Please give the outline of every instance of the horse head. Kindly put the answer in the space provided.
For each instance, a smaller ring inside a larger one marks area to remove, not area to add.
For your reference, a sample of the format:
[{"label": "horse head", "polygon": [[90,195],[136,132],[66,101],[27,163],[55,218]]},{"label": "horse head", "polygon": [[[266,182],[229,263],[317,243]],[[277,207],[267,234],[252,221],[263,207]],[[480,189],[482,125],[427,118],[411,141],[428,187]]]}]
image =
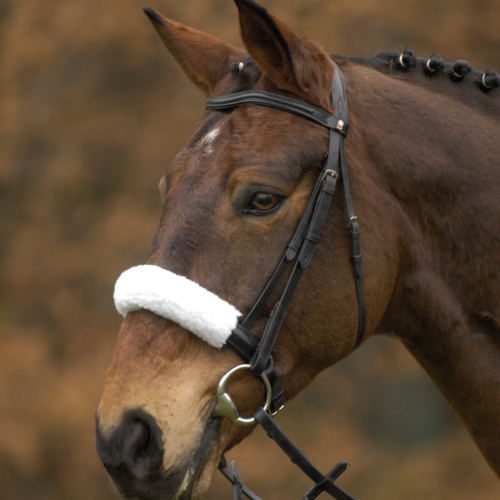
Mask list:
[{"label": "horse head", "polygon": [[[206,111],[190,141],[167,169],[159,184],[163,211],[148,263],[195,282],[245,315],[259,296],[276,267],[306,207],[328,148],[328,130],[310,121],[275,109],[248,105],[230,111]],[[126,498],[198,499],[206,492],[222,453],[243,439],[255,426],[237,427],[226,419],[213,417],[217,386],[223,375],[242,361],[229,347],[216,348],[180,325],[143,308],[125,314],[116,345],[97,414],[97,450],[118,491]],[[169,20],[150,9],[144,9],[158,33],[189,79],[208,97],[248,90],[269,91],[298,99],[332,113],[331,88],[336,66],[321,46],[296,34],[251,0],[236,0],[246,53],[208,35]],[[345,207],[336,203],[324,228],[324,238],[297,288],[272,353],[276,372],[284,375],[283,391],[289,399],[307,386],[319,372],[349,354],[357,344],[358,309],[346,232]],[[240,415],[247,417],[263,403],[266,391],[261,379],[243,371],[233,377],[227,387]],[[284,287],[279,285],[252,327],[252,335],[259,339],[271,311]],[[367,333],[378,318],[367,317]],[[389,300],[379,290],[377,303]]]}]

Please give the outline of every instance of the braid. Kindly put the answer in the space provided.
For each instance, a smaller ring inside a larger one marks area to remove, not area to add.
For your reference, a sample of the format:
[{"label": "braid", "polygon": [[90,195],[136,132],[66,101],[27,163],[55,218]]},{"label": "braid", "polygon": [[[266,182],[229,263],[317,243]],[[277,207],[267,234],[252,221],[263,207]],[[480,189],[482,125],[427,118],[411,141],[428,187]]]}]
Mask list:
[{"label": "braid", "polygon": [[401,54],[397,60],[396,64],[396,68],[400,70],[407,70],[415,68],[417,64],[417,57],[413,51],[406,48]]},{"label": "braid", "polygon": [[438,54],[433,55],[430,59],[428,59],[424,67],[424,71],[426,75],[430,76],[436,74],[438,71],[442,71],[445,67],[445,63],[444,62]]},{"label": "braid", "polygon": [[490,91],[491,89],[500,87],[500,75],[496,72],[492,70],[487,70],[482,76],[479,82],[476,82],[483,91]]},{"label": "braid", "polygon": [[462,81],[464,77],[472,71],[472,65],[466,61],[462,60],[458,60],[453,63],[450,73],[449,71],[449,76],[452,81],[457,82]]}]

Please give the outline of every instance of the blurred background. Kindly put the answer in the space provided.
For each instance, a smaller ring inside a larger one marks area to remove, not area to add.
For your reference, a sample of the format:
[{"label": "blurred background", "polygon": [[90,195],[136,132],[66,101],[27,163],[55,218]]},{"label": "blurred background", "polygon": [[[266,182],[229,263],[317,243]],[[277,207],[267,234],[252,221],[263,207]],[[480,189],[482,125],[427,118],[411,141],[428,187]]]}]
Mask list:
[{"label": "blurred background", "polygon": [[[122,270],[145,261],[161,214],[156,185],[164,169],[188,139],[204,107],[204,99],[179,71],[142,12],[143,0],[0,0],[0,498],[12,500],[111,500],[117,498],[94,451],[93,430],[95,413],[120,320],[111,300],[114,282]],[[361,500],[463,499],[498,500],[500,484],[427,376],[395,340],[373,338],[355,354],[326,372],[278,417],[285,430],[324,472],[343,459],[351,465],[338,483]],[[444,59],[468,59],[476,68],[500,70],[500,0],[361,0],[346,2],[335,0],[262,0],[262,4],[287,24],[324,45],[328,51],[345,55],[369,55],[381,50],[412,48],[421,56],[438,52]],[[300,499],[310,484],[260,429],[231,453],[248,485],[266,500]],[[229,0],[152,0],[150,6],[183,23],[208,32],[229,43],[240,45],[235,5]],[[216,476],[210,499],[232,499],[232,494],[222,478]]]}]

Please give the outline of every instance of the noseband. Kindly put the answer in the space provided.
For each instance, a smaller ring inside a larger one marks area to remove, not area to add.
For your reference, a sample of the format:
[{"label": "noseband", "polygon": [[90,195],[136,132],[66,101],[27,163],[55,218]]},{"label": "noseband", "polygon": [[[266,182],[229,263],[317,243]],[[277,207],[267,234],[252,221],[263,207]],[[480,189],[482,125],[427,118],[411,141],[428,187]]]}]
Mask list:
[{"label": "noseband", "polygon": [[[344,142],[348,128],[347,117],[348,113],[345,86],[339,69],[336,65],[332,89],[332,102],[338,117],[300,100],[265,91],[249,91],[214,97],[208,100],[206,109],[217,111],[230,111],[239,106],[249,104],[273,108],[297,115],[321,125],[329,130],[329,141],[328,152],[304,213],[275,271],[249,313],[234,329],[226,342],[246,363],[233,369],[225,375],[219,384],[217,396],[218,400],[211,417],[226,417],[237,425],[251,425],[258,422],[292,460],[315,482],[315,486],[304,495],[303,500],[312,500],[325,491],[338,500],[354,500],[352,496],[333,483],[347,467],[346,462],[340,462],[328,474],[323,475],[288,438],[271,417],[284,407],[285,399],[282,388],[283,374],[278,376],[272,364],[271,353],[291,300],[304,270],[310,263],[335,192],[337,179],[341,176],[344,188],[353,271],[359,309],[358,329],[355,347],[359,345],[363,338],[365,319],[365,307],[362,283],[362,268],[360,246],[360,232],[357,218],[354,213],[345,159]],[[242,418],[224,388],[233,373],[245,369],[264,380],[266,387],[266,404],[255,412],[252,418]],[[260,314],[291,265],[292,269],[280,298],[271,311],[262,336],[259,341],[251,334],[250,330],[255,320]],[[224,456],[218,468],[233,483],[235,500],[241,499],[242,493],[252,500],[261,499],[243,485],[234,462],[228,470]]]}]

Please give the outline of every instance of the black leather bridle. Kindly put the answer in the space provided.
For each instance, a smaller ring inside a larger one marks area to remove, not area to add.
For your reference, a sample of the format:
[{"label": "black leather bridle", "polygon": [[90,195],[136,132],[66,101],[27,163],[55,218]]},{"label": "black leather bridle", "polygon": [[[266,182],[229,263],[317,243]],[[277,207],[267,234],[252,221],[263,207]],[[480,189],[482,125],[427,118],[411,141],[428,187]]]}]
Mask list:
[{"label": "black leather bridle", "polygon": [[[365,306],[362,282],[362,270],[359,223],[354,213],[345,159],[344,142],[348,129],[347,117],[348,113],[347,100],[343,78],[336,64],[332,90],[332,100],[337,116],[302,101],[271,92],[254,90],[219,96],[209,99],[206,106],[207,110],[230,111],[239,106],[249,104],[274,108],[297,115],[321,125],[329,130],[329,142],[328,151],[305,211],[275,271],[249,313],[235,328],[226,342],[248,365],[241,365],[257,376],[261,376],[271,390],[269,397],[269,410],[259,408],[248,421],[260,423],[267,433],[308,476],[315,482],[315,486],[304,495],[303,500],[313,500],[324,490],[338,500],[354,500],[352,496],[333,483],[347,467],[346,462],[340,462],[328,474],[323,475],[288,438],[271,417],[284,407],[285,397],[282,389],[283,375],[278,376],[272,364],[271,353],[294,292],[305,269],[311,260],[334,195],[337,179],[341,176],[345,194],[352,264],[359,308],[359,322],[355,348],[360,344],[363,338],[365,321]],[[271,312],[262,337],[258,341],[250,332],[251,327],[266,305],[290,266],[292,268],[283,292]],[[231,463],[232,471],[228,469],[223,456],[218,469],[233,483],[235,500],[241,499],[242,493],[252,500],[261,500],[241,483],[235,463]],[[228,416],[228,410],[213,412],[212,417]],[[230,398],[224,392],[223,397],[232,405]],[[238,414],[233,404],[229,411]]]}]

